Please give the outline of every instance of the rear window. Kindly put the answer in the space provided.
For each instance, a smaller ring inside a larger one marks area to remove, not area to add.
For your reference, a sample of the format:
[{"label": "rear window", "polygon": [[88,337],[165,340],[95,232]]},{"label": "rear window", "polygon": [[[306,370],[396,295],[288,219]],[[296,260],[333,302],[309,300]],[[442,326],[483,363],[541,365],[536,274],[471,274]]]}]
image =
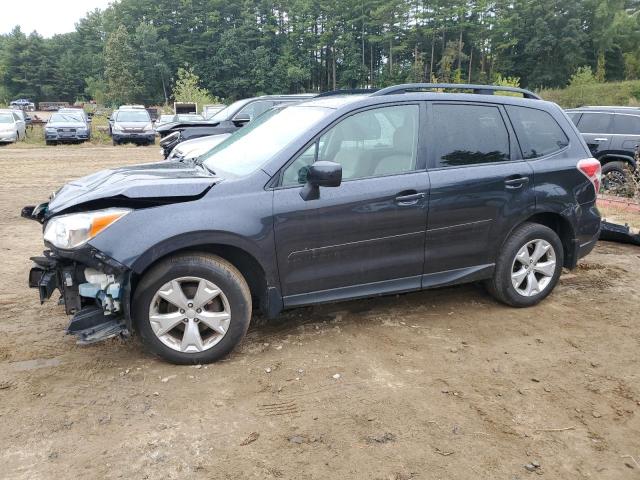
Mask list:
[{"label": "rear window", "polygon": [[509,161],[510,157],[509,136],[499,109],[493,106],[442,104],[434,104],[434,130],[436,167],[451,167]]},{"label": "rear window", "polygon": [[611,133],[612,114],[602,113],[583,113],[578,125],[578,128],[581,133]]},{"label": "rear window", "polygon": [[633,135],[640,135],[640,116],[621,114],[616,114],[614,120],[614,131],[616,134]]},{"label": "rear window", "polygon": [[569,142],[565,133],[552,116],[547,112],[531,108],[515,106],[505,106],[511,121],[525,159],[532,159],[545,156],[561,150],[567,146]]}]

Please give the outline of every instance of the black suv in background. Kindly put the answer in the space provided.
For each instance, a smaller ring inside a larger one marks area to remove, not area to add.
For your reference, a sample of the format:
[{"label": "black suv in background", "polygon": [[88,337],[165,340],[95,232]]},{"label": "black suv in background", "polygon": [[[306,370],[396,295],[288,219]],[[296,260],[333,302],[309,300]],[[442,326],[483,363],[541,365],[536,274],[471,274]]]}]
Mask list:
[{"label": "black suv in background", "polygon": [[248,123],[261,114],[276,106],[292,104],[313,98],[316,94],[296,94],[294,95],[269,95],[239,100],[224,108],[208,119],[200,122],[171,122],[158,127],[157,132],[162,138],[160,142],[164,157],[167,158],[175,146],[184,141],[201,137],[234,132]]},{"label": "black suv in background", "polygon": [[[208,363],[226,356],[244,336],[255,308],[272,318],[282,310],[305,305],[404,292],[482,280],[496,300],[515,307],[533,306],[552,292],[564,267],[571,268],[596,245],[601,220],[595,204],[602,168],[561,108],[521,89],[467,85],[410,84],[386,88],[371,95],[334,96],[270,110],[193,162],[161,162],[102,171],[63,186],[47,203],[23,208],[23,216],[43,223],[46,250],[29,273],[29,286],[37,288],[42,302],[59,289],[68,315],[73,315],[68,330],[86,344],[125,332],[137,332],[150,350],[174,363]],[[525,98],[492,95],[497,89],[521,93]],[[432,93],[433,89],[465,90],[474,93]]]},{"label": "black suv in background", "polygon": [[607,189],[615,188],[625,183],[627,173],[625,167],[633,171],[638,167],[634,156],[636,149],[640,143],[640,107],[587,106],[578,108],[567,110],[568,115],[583,135],[594,157],[602,163],[603,187]]}]

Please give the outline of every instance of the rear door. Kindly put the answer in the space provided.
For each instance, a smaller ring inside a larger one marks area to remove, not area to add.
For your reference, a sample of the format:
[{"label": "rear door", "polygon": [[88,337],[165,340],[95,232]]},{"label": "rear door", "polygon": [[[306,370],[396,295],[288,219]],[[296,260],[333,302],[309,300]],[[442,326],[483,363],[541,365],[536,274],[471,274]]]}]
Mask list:
[{"label": "rear door", "polygon": [[481,274],[491,269],[495,261],[494,253],[516,218],[535,206],[532,169],[522,158],[503,107],[495,104],[434,102],[430,111],[430,137],[429,170],[431,186],[426,244],[425,274],[423,278],[423,286],[469,277],[474,272]]},{"label": "rear door", "polygon": [[613,124],[613,119],[614,115],[610,113],[600,112],[584,112],[580,118],[577,127],[582,134],[593,156],[598,158],[609,150],[612,138]]}]

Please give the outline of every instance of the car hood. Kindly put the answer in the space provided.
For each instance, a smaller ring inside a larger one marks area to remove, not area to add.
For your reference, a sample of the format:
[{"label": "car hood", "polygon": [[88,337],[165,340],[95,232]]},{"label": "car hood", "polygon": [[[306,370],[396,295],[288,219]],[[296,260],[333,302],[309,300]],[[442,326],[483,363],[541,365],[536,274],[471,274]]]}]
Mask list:
[{"label": "car hood", "polygon": [[213,185],[221,180],[202,167],[174,162],[161,162],[149,164],[137,165],[100,171],[91,175],[72,181],[65,185],[53,195],[46,209],[45,219],[52,216],[75,207],[85,206],[87,209],[121,205],[149,205],[179,202],[198,198],[209,190]]},{"label": "car hood", "polygon": [[189,127],[198,126],[210,127],[219,125],[220,122],[214,122],[207,120],[202,121],[184,122],[172,122],[166,123],[159,125],[156,129],[159,133],[163,133],[181,128],[185,128]]},{"label": "car hood", "polygon": [[221,134],[195,138],[195,139],[185,141],[178,144],[172,151],[169,158],[179,157],[182,159],[189,159],[197,157],[205,153],[223,141],[231,135],[231,133],[224,133],[226,134]]}]

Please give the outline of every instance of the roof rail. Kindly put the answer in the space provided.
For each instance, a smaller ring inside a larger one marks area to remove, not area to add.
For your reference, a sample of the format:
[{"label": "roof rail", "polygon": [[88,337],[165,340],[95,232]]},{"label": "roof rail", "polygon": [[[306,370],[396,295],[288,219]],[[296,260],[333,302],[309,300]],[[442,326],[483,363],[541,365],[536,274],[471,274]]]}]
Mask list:
[{"label": "roof rail", "polygon": [[439,83],[412,83],[396,85],[384,88],[372,94],[372,96],[379,96],[404,93],[426,90],[439,89],[449,90],[453,89],[458,90],[472,90],[472,94],[492,95],[497,91],[503,91],[523,94],[524,98],[540,100],[542,98],[529,90],[513,87],[489,85],[461,84]]},{"label": "roof rail", "polygon": [[320,97],[324,97],[340,95],[366,94],[370,94],[379,91],[379,89],[373,88],[356,88],[352,89],[341,89],[319,93],[316,98]]}]

